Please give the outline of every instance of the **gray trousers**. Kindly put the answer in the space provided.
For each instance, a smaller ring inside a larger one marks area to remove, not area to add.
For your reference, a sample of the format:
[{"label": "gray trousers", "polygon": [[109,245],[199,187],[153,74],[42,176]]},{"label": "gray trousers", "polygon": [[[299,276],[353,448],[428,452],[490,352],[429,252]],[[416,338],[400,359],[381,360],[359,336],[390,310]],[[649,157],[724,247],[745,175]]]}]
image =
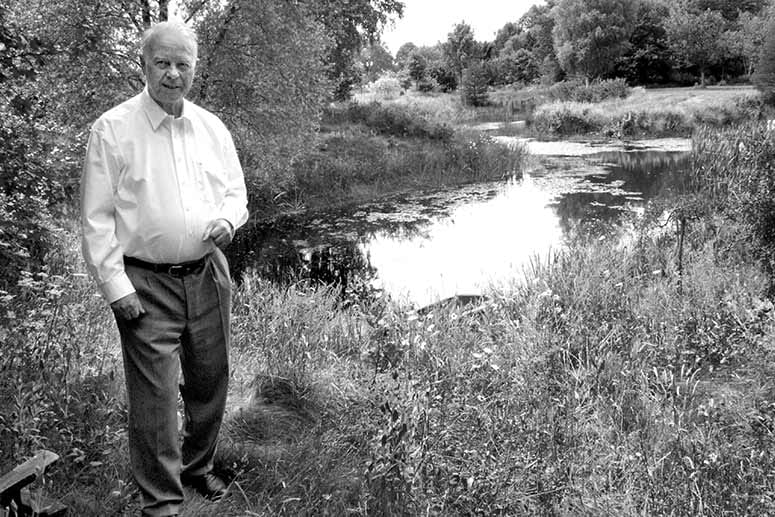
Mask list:
[{"label": "gray trousers", "polygon": [[[129,265],[125,269],[147,314],[129,322],[116,317],[121,338],[129,409],[129,443],[131,468],[142,497],[143,514],[154,517],[177,514],[184,497],[180,474],[197,475],[209,472],[212,468],[218,434],[224,414],[229,373],[228,362],[231,284],[226,259],[218,249],[210,255],[202,271],[181,278]],[[179,390],[184,404],[184,423],[182,433],[178,431],[177,404]],[[184,381],[179,385],[180,371]]]}]

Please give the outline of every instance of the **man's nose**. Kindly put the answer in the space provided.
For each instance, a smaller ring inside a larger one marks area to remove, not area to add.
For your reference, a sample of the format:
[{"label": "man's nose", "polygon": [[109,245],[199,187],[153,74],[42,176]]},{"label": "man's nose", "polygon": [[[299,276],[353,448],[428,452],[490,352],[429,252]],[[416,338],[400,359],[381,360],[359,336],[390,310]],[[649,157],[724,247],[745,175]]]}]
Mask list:
[{"label": "man's nose", "polygon": [[177,67],[173,66],[170,66],[167,71],[168,76],[172,78],[176,78],[180,76],[180,72]]}]

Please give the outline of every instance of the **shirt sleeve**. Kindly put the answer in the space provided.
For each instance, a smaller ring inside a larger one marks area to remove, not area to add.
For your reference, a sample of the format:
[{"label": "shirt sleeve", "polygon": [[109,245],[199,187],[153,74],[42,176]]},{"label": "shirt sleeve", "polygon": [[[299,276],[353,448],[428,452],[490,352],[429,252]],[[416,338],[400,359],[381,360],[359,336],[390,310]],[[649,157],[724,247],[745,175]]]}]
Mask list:
[{"label": "shirt sleeve", "polygon": [[91,130],[81,178],[81,203],[82,249],[85,261],[90,273],[97,283],[104,298],[109,304],[136,291],[124,270],[123,257],[124,253],[116,237],[115,208],[113,203],[115,186],[121,170],[121,158],[105,134],[105,130],[98,123]]},{"label": "shirt sleeve", "polygon": [[219,209],[220,217],[227,220],[231,224],[232,230],[236,230],[248,220],[247,199],[247,195],[243,171],[240,164],[236,149],[231,136],[227,131],[225,135],[222,149],[226,173],[226,193]]}]

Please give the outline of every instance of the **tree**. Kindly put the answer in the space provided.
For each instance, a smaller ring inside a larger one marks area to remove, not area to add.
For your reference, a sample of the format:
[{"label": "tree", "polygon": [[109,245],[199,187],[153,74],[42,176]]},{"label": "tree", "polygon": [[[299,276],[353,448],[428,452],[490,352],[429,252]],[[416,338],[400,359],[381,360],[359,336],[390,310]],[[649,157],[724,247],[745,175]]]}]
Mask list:
[{"label": "tree", "polygon": [[443,47],[444,56],[449,68],[455,72],[459,78],[462,78],[462,72],[476,56],[477,52],[477,45],[473,35],[472,27],[464,22],[462,22],[454,26],[453,30],[448,34],[448,38]]},{"label": "tree", "polygon": [[372,82],[378,78],[386,72],[395,71],[395,66],[394,59],[387,49],[380,43],[375,43],[368,46],[362,50],[359,58],[359,62],[362,67],[365,79],[369,82]]},{"label": "tree", "polygon": [[668,80],[672,66],[671,61],[671,56],[664,24],[670,12],[668,7],[662,3],[651,1],[644,1],[638,8],[636,17],[637,21],[630,37],[628,48],[617,61],[615,71],[616,75],[626,78],[630,84],[648,84],[663,83]]},{"label": "tree", "polygon": [[418,47],[414,43],[408,42],[400,46],[396,53],[395,60],[396,64],[399,69],[406,69],[407,67],[410,56],[417,51]]},{"label": "tree", "polygon": [[326,33],[333,42],[324,61],[330,64],[328,75],[334,86],[333,97],[338,100],[348,99],[354,85],[360,81],[360,76],[356,73],[355,64],[362,48],[368,44],[375,43],[384,27],[394,16],[401,17],[403,13],[404,3],[397,0],[297,0],[297,3],[307,8],[314,18],[323,25]]},{"label": "tree", "polygon": [[768,21],[764,16],[759,15],[755,15],[749,12],[744,12],[738,18],[739,30],[728,32],[725,38],[729,47],[735,45],[737,51],[744,63],[746,74],[751,77],[757,64],[765,38]]},{"label": "tree", "polygon": [[555,22],[553,37],[558,60],[566,73],[580,75],[588,79],[603,77],[613,70],[616,60],[625,52],[632,29],[635,15],[634,4],[631,0],[560,0],[551,12]]},{"label": "tree", "polygon": [[273,184],[282,186],[291,183],[290,166],[293,160],[312,145],[318,126],[320,113],[330,90],[324,66],[324,57],[330,42],[323,27],[306,12],[304,5],[278,0],[255,2],[251,0],[231,0],[222,4],[212,4],[196,27],[200,37],[199,80],[195,82],[191,97],[218,114],[233,132],[248,182],[269,180]]},{"label": "tree", "polygon": [[415,81],[417,86],[426,76],[427,63],[424,57],[420,53],[416,52],[410,56],[407,68],[410,78]]},{"label": "tree", "polygon": [[507,41],[508,41],[514,36],[520,33],[522,30],[518,23],[508,22],[500,29],[499,29],[493,42],[493,48],[496,53],[502,51]]},{"label": "tree", "polygon": [[429,66],[429,75],[438,85],[441,91],[448,92],[454,91],[457,88],[458,82],[457,76],[454,71],[449,68],[444,62],[439,61]]},{"label": "tree", "polygon": [[724,56],[723,34],[726,26],[726,21],[720,12],[708,10],[695,14],[679,6],[672,9],[670,15],[665,24],[668,42],[677,64],[683,67],[696,66],[700,72],[700,85],[705,86],[707,70]]},{"label": "tree", "polygon": [[488,75],[484,65],[481,61],[475,60],[470,63],[469,67],[464,70],[461,82],[461,89],[462,99],[465,104],[473,106],[485,106],[489,103],[487,91]]},{"label": "tree", "polygon": [[689,11],[698,14],[708,10],[719,12],[727,21],[736,21],[741,13],[759,14],[768,3],[768,0],[690,0],[688,7]]},{"label": "tree", "polygon": [[536,63],[533,54],[524,48],[520,48],[515,51],[502,53],[498,58],[491,60],[496,70],[496,75],[495,84],[528,83],[532,82],[539,77],[539,63]]}]

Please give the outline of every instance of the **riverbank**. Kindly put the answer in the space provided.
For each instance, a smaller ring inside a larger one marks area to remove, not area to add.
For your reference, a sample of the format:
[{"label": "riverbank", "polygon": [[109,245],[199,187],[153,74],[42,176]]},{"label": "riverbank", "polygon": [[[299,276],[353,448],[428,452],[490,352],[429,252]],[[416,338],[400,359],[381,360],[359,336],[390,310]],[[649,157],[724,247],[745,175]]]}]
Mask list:
[{"label": "riverbank", "polygon": [[[427,113],[435,119],[456,127],[467,127],[490,123],[493,134],[514,135],[551,139],[572,137],[639,138],[689,137],[696,128],[705,125],[724,127],[762,118],[764,111],[758,92],[751,86],[724,86],[700,88],[643,88],[615,89],[610,97],[594,102],[580,102],[569,99],[584,95],[574,95],[572,88],[561,89],[562,83],[551,88],[533,87],[518,89],[504,88],[490,92],[491,105],[478,108],[463,105],[457,94],[420,94],[416,92],[384,101],[388,105],[410,106],[415,110]],[[365,101],[375,97],[364,93],[360,98]],[[605,83],[597,89],[605,90]]]},{"label": "riverbank", "polygon": [[318,145],[311,151],[295,159],[292,168],[292,182],[277,193],[277,187],[255,182],[250,186],[251,213],[260,218],[270,218],[277,213],[361,203],[401,192],[413,192],[511,177],[521,177],[525,154],[523,149],[505,146],[484,133],[455,127],[423,111],[408,106],[353,102],[331,105],[324,111]]},{"label": "riverbank", "polygon": [[[603,241],[579,242],[550,262],[536,261],[528,279],[489,293],[489,300],[471,307],[440,307],[425,316],[404,312],[384,298],[343,306],[332,291],[299,283],[281,288],[249,276],[234,294],[233,370],[228,413],[215,468],[233,482],[229,496],[217,505],[194,496],[186,504],[185,515],[415,515],[427,512],[440,515],[524,515],[560,513],[594,515],[765,515],[775,512],[773,382],[775,311],[765,292],[770,278],[758,265],[766,249],[766,210],[772,186],[756,179],[775,151],[760,127],[722,133],[708,132],[694,138],[696,198],[674,199],[661,208],[673,214],[667,226],[661,217],[645,218],[638,237],[628,247]],[[25,278],[17,298],[0,297],[3,349],[0,389],[0,467],[4,468],[40,447],[52,448],[63,457],[47,478],[46,491],[64,499],[75,516],[132,515],[138,497],[128,475],[123,385],[117,336],[109,313],[83,273],[74,235],[64,232],[46,275]],[[759,197],[736,195],[755,184]]]}]

